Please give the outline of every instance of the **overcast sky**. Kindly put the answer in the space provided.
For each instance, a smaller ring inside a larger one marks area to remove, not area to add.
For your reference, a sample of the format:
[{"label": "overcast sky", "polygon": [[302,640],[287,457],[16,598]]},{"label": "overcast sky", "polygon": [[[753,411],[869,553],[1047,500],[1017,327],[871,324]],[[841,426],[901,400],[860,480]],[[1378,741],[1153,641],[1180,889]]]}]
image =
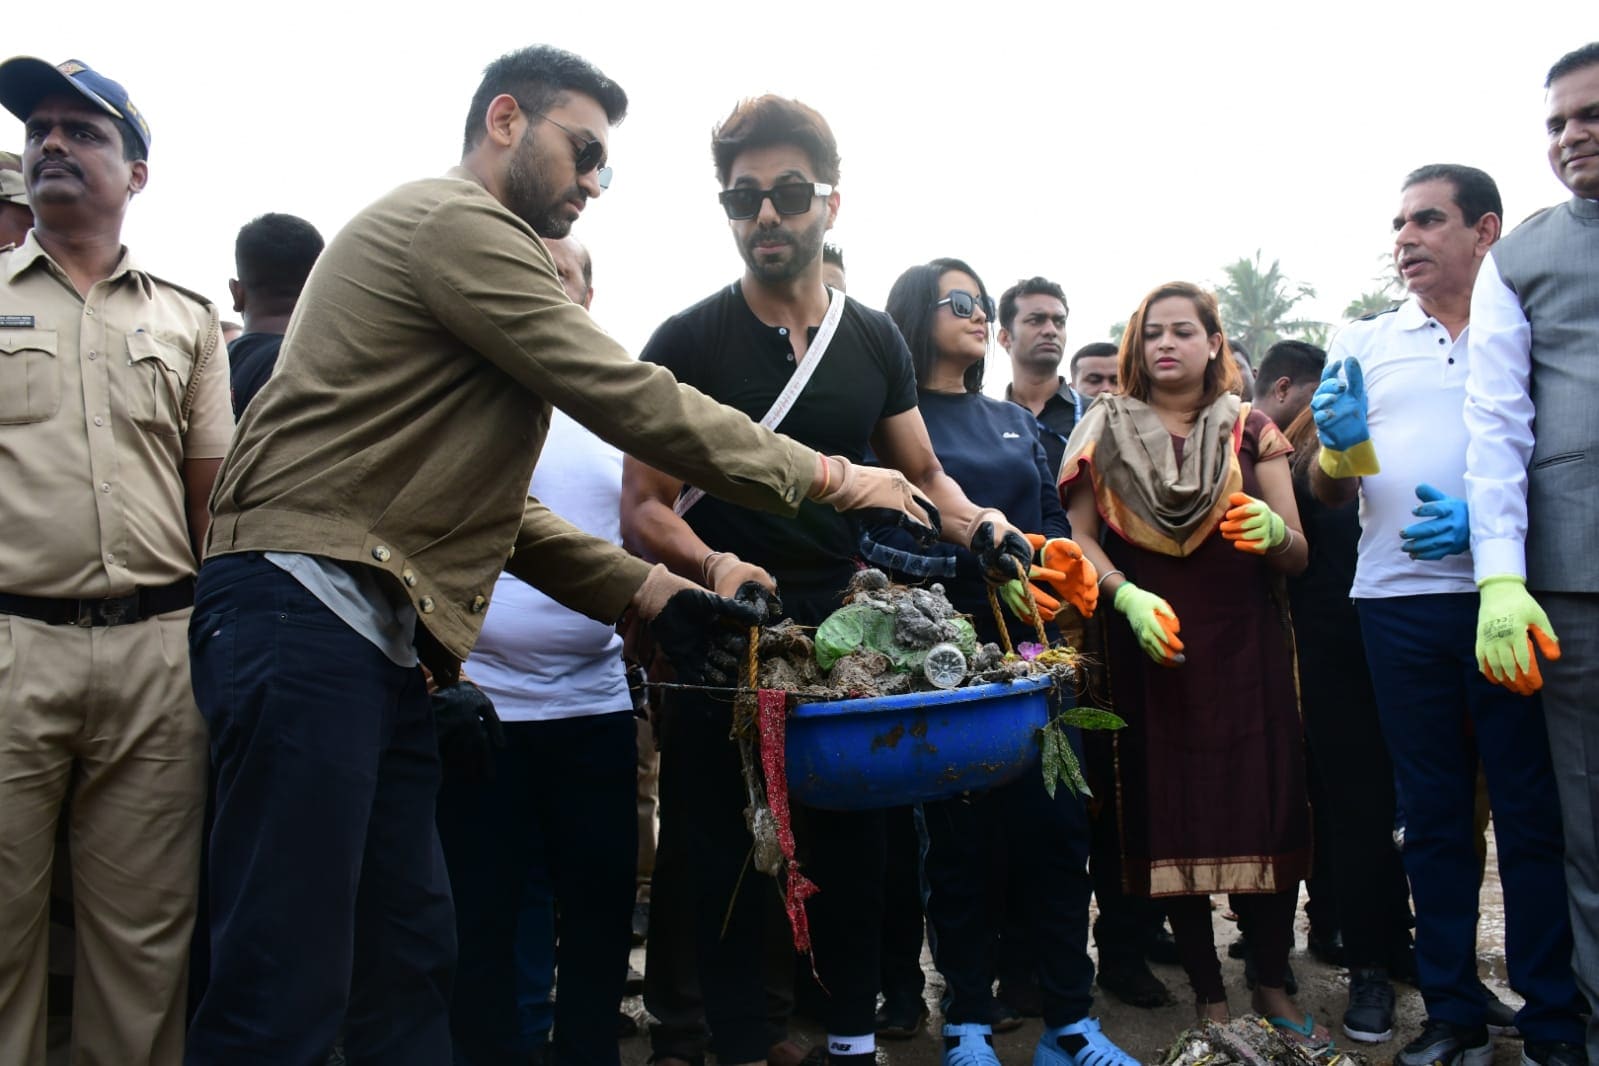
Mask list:
[{"label": "overcast sky", "polygon": [[[1321,295],[1308,312],[1332,322],[1379,270],[1404,173],[1427,162],[1480,165],[1498,180],[1511,223],[1565,195],[1544,161],[1542,78],[1556,57],[1599,36],[1591,4],[1537,0],[1504,5],[1355,0],[1334,4],[728,2],[355,4],[285,0],[251,4],[66,4],[6,20],[5,52],[84,61],[124,84],[152,126],[151,181],[131,209],[124,239],[150,270],[225,301],[237,227],[265,210],[301,214],[330,236],[360,207],[399,183],[443,170],[458,160],[465,109],[485,63],[506,50],[541,41],[568,47],[594,61],[630,93],[631,113],[610,141],[615,180],[573,229],[596,258],[595,318],[635,352],[662,319],[736,277],[743,268],[717,203],[708,134],[739,98],[771,91],[802,98],[830,119],[844,159],[836,240],[846,249],[851,295],[877,307],[905,267],[944,254],[968,259],[996,294],[1018,277],[1044,273],[1065,285],[1071,307],[1067,351],[1103,336],[1154,285],[1176,278],[1215,283],[1224,263],[1259,249]],[[22,126],[0,111],[0,145],[20,151]],[[1008,362],[996,348],[989,391],[1008,381]]]}]

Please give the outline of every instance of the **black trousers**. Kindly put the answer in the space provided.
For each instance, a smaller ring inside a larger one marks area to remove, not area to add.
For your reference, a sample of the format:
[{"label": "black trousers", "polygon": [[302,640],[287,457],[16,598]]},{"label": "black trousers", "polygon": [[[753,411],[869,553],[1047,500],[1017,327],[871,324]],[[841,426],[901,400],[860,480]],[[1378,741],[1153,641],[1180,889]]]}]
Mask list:
[{"label": "black trousers", "polygon": [[887,810],[887,857],[884,916],[882,930],[881,988],[886,1006],[902,1009],[912,1007],[922,996],[926,980],[920,962],[924,936],[924,921],[922,879],[922,841],[912,806]]},{"label": "black trousers", "polygon": [[[786,1016],[774,1011],[770,923],[783,920],[778,885],[756,870],[743,871],[752,846],[743,813],[748,801],[736,745],[730,738],[731,704],[699,694],[673,693],[661,709],[661,829],[652,894],[652,926],[663,894],[689,903],[681,909],[694,934],[657,939],[652,927],[648,958],[650,971],[696,974],[711,1046],[722,1062],[764,1060],[770,1045],[786,1037]],[[821,889],[808,903],[815,961],[822,984],[829,994],[824,1020],[831,1034],[856,1037],[873,1032],[879,979],[886,835],[884,812],[834,812],[795,807],[794,820],[803,871]],[[693,952],[692,967],[683,964],[683,952]],[[658,1039],[657,1055],[667,1049]]]},{"label": "black trousers", "polygon": [[1008,847],[1012,873],[1026,889],[1020,923],[1037,945],[1039,985],[1045,1026],[1056,1027],[1085,1018],[1091,1006],[1094,966],[1087,953],[1088,909],[1091,887],[1088,871],[1089,821],[1081,799],[1062,786],[1049,798],[1038,770],[1030,770],[1017,781],[988,793],[925,804],[927,907],[935,961],[950,993],[945,1020],[952,1024],[985,1022],[991,1017],[995,929],[989,897],[996,862]]},{"label": "black trousers", "polygon": [[556,900],[555,951],[545,964],[560,969],[552,1047],[559,1062],[576,1066],[618,1066],[616,1019],[625,984],[637,855],[636,778],[636,727],[629,711],[556,720],[505,723],[506,749],[495,753],[495,779],[484,782],[446,781],[439,794],[437,823],[455,898],[459,955],[450,1020],[457,1066],[508,1066],[526,1063],[530,1050],[516,1011],[517,924],[530,885]]}]

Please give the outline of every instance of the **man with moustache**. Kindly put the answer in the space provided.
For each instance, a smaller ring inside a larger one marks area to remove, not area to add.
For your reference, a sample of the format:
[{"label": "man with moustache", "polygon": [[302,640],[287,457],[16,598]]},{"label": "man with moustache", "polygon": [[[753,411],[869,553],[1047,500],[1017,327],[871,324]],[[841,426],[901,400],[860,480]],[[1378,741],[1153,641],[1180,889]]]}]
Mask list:
[{"label": "man with moustache", "polygon": [[[626,111],[626,93],[591,64],[562,50],[536,45],[490,63],[468,109],[461,164],[444,176],[405,184],[364,209],[329,243],[307,280],[270,383],[246,410],[211,501],[214,516],[190,631],[196,696],[210,729],[217,790],[211,853],[212,960],[210,982],[190,1028],[189,1064],[310,1064],[325,1059],[342,1025],[345,1051],[354,1062],[436,1064],[451,1061],[448,1009],[456,949],[453,909],[434,820],[441,752],[419,657],[446,690],[475,641],[502,568],[601,623],[634,609],[689,681],[728,681],[757,607],[718,596],[573,527],[526,494],[554,403],[606,440],[750,506],[791,513],[805,497],[843,507],[883,505],[927,522],[902,475],[863,469],[769,433],[630,356],[566,296],[541,237],[559,238],[608,183],[607,136]],[[466,768],[487,762],[493,710],[470,688],[452,702],[445,757]]]},{"label": "man with moustache", "polygon": [[[1599,512],[1599,287],[1599,41],[1563,55],[1546,77],[1548,160],[1572,198],[1531,216],[1496,246],[1478,277],[1472,295],[1466,422],[1471,433],[1466,472],[1475,578],[1481,593],[1475,655],[1488,679],[1519,691],[1543,690],[1543,704],[1564,826],[1565,877],[1575,950],[1574,970],[1589,1007],[1585,1057],[1599,1063],[1599,715],[1595,702],[1599,664]],[[1554,1051],[1561,1062],[1581,1063],[1582,1047]],[[1540,669],[1532,645],[1534,638],[1549,661]]]},{"label": "man with moustache", "polygon": [[74,1061],[175,1066],[182,1058],[188,948],[195,913],[206,780],[204,727],[191,692],[186,642],[198,547],[207,533],[206,501],[233,428],[217,311],[207,300],[146,273],[120,241],[129,202],[147,183],[150,129],[122,86],[74,59],[56,66],[28,56],[0,63],[0,104],[25,123],[23,172],[36,221],[17,248],[0,252],[0,552],[0,930],[0,1063],[45,1063],[48,897],[57,821],[70,794],[70,844],[75,892]]},{"label": "man with moustache", "polygon": [[[679,380],[759,418],[806,364],[817,368],[779,425],[796,438],[858,458],[869,449],[881,463],[902,472],[943,513],[943,538],[971,548],[994,577],[1018,572],[1032,552],[1001,513],[973,505],[937,463],[918,410],[911,356],[891,319],[824,286],[821,250],[839,207],[837,147],[826,120],[803,103],[769,95],[740,103],[713,134],[712,150],[725,212],[745,265],[743,277],[659,326],[640,358],[667,366]],[[751,844],[742,813],[747,801],[727,700],[675,691],[661,710],[661,836],[654,896],[658,904],[670,887],[694,899],[699,984],[718,1061],[729,1064],[761,1061],[785,1035],[785,1020],[770,1010],[763,979],[762,926],[776,914],[774,892],[757,874],[739,878]],[[837,608],[855,565],[857,526],[815,507],[803,506],[796,520],[776,519],[731,502],[683,497],[684,479],[629,456],[625,462],[622,513],[626,544],[725,595],[750,581],[782,595],[782,611],[803,625],[816,625]],[[803,872],[821,889],[807,904],[820,980],[827,993],[828,1061],[857,1066],[873,1062],[884,873],[885,822],[882,812],[837,812],[796,808]],[[686,1059],[695,1049],[656,1042],[656,1061]],[[681,960],[661,957],[661,941],[652,938],[650,966],[680,972]]]},{"label": "man with moustache", "polygon": [[[1492,1058],[1484,995],[1475,970],[1479,865],[1473,841],[1474,784],[1480,755],[1492,800],[1507,927],[1507,962],[1512,986],[1526,1001],[1516,1017],[1528,1063],[1565,1065],[1582,1033],[1561,880],[1561,827],[1542,707],[1536,699],[1494,686],[1479,675],[1473,647],[1478,611],[1465,502],[1467,348],[1477,328],[1471,305],[1472,284],[1499,235],[1502,209],[1493,179],[1476,168],[1445,164],[1419,168],[1405,178],[1394,224],[1396,265],[1411,294],[1401,305],[1346,326],[1333,341],[1323,379],[1311,401],[1322,449],[1311,483],[1318,498],[1333,507],[1359,495],[1362,527],[1353,588],[1380,720],[1407,820],[1403,860],[1416,906],[1416,968],[1428,1015],[1421,1032],[1394,1060],[1402,1066],[1458,1062],[1481,1066]],[[1352,983],[1343,1028],[1352,1039],[1378,1043],[1392,1036],[1393,993],[1387,974],[1388,936],[1351,924],[1343,930]]]}]

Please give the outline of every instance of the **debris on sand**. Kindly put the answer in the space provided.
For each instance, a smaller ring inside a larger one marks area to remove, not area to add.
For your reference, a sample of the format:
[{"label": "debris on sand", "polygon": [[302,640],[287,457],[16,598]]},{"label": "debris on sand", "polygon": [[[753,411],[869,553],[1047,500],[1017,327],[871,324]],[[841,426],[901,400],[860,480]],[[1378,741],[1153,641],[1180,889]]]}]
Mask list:
[{"label": "debris on sand", "polygon": [[1319,1046],[1306,1044],[1285,1035],[1259,1015],[1247,1014],[1227,1022],[1203,1021],[1180,1033],[1161,1059],[1161,1066],[1370,1066],[1365,1058],[1357,1053],[1336,1050],[1331,1043]]}]

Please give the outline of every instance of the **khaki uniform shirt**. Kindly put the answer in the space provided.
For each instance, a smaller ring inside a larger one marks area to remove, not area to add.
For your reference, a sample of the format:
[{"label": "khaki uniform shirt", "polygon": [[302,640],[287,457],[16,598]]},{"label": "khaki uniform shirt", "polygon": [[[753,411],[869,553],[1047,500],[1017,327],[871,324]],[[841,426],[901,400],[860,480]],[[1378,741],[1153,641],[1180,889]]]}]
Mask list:
[{"label": "khaki uniform shirt", "polygon": [[208,556],[253,550],[309,553],[379,568],[401,583],[426,628],[462,660],[476,640],[497,576],[503,568],[588,616],[611,623],[626,609],[649,565],[573,527],[525,494],[555,405],[607,442],[666,472],[743,506],[793,514],[815,476],[816,453],[677,383],[668,371],[633,359],[563,292],[550,255],[530,227],[498,202],[462,168],[401,187],[359,213],[330,243],[313,269],[288,328],[274,375],[246,410],[213,494]]},{"label": "khaki uniform shirt", "polygon": [[[58,598],[102,598],[169,584],[195,574],[196,562],[188,528],[183,467],[184,460],[223,457],[232,431],[226,357],[221,350],[218,312],[208,301],[142,271],[126,251],[114,271],[82,297],[30,232],[21,246],[0,253],[0,592]],[[187,421],[179,416],[192,385],[192,405]]]}]

